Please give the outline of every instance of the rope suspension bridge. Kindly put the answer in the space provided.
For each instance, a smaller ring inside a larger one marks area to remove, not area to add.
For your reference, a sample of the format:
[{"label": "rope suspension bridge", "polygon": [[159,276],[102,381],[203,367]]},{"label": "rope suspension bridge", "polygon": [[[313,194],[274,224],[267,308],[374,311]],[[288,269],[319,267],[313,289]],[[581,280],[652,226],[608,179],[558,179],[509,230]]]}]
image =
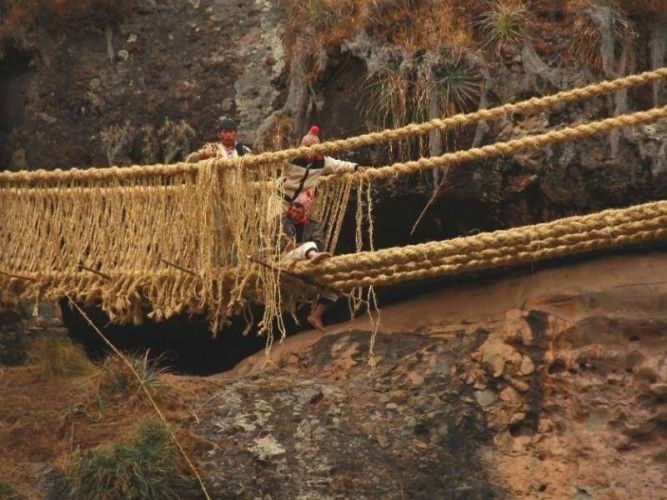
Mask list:
[{"label": "rope suspension bridge", "polygon": [[[0,172],[0,298],[11,301],[66,298],[134,374],[153,409],[164,422],[206,498],[210,498],[200,474],[135,369],[85,313],[79,303],[100,305],[113,321],[140,323],[145,313],[157,321],[179,313],[208,314],[213,332],[220,330],[232,314],[247,312],[252,302],[264,305],[259,327],[271,344],[276,326],[283,334],[282,314],[322,290],[348,296],[356,308],[363,299],[363,289],[370,304],[374,298],[373,286],[388,286],[596,251],[667,242],[667,200],[523,227],[436,242],[377,250],[373,246],[373,187],[378,183],[419,172],[496,158],[667,119],[667,105],[486,146],[324,178],[317,197],[316,217],[325,224],[328,250],[335,251],[350,200],[356,201],[355,254],[338,255],[315,265],[302,261],[287,272],[280,263],[282,194],[276,182],[284,162],[308,153],[326,154],[395,141],[520,114],[537,113],[667,78],[667,67],[661,69],[502,106],[310,146],[246,156],[233,161],[212,159],[200,163],[80,169]],[[374,335],[369,349],[372,358]]]},{"label": "rope suspension bridge", "polygon": [[324,178],[318,192],[316,214],[327,229],[327,249],[334,251],[341,233],[344,215],[351,200],[356,200],[356,253],[336,256],[316,265],[300,262],[288,274],[280,264],[282,195],[276,181],[284,162],[307,153],[326,154],[395,141],[500,118],[547,111],[572,103],[666,79],[667,67],[503,106],[310,146],[246,156],[235,160],[208,159],[199,163],[102,168],[0,172],[0,242],[0,295],[11,300],[67,297],[100,305],[115,322],[138,322],[146,311],[156,321],[183,312],[209,315],[212,331],[219,331],[231,315],[247,311],[252,302],[264,305],[259,329],[271,333],[276,326],[281,329],[281,315],[325,287],[360,298],[359,287],[385,286],[589,252],[667,240],[667,200],[535,225],[431,243],[378,250],[373,247],[372,188],[378,183],[419,172],[496,158],[607,133],[622,128],[648,124],[667,118],[667,105],[470,149]]}]

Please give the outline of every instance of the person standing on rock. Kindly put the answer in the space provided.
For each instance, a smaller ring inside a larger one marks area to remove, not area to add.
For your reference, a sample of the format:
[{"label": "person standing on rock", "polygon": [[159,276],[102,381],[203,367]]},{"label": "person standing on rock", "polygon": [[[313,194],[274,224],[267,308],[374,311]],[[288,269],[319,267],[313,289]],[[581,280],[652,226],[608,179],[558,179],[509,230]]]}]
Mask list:
[{"label": "person standing on rock", "polygon": [[207,144],[199,150],[188,155],[185,161],[189,163],[195,163],[203,160],[212,158],[227,159],[235,159],[252,152],[249,148],[237,140],[237,125],[235,121],[226,117],[220,117],[218,120],[218,135],[219,142]]},{"label": "person standing on rock", "polygon": [[[319,183],[320,176],[337,173],[362,171],[364,168],[352,162],[343,161],[316,153],[311,153],[290,161],[283,172],[281,181],[283,189],[285,205],[287,208],[303,192],[309,189],[315,190]],[[318,126],[313,125],[301,141],[301,146],[311,146],[320,143]]]},{"label": "person standing on rock", "polygon": [[[311,188],[300,193],[287,209],[283,216],[282,226],[285,243],[284,248],[286,252],[283,256],[284,260],[292,261],[292,265],[300,260],[308,260],[312,263],[316,263],[332,256],[330,253],[324,251],[325,245],[324,227],[318,222],[310,218],[310,212],[312,207],[314,192]],[[337,298],[335,294],[322,293],[306,319],[313,328],[324,331],[323,316],[327,309],[336,302]]]}]

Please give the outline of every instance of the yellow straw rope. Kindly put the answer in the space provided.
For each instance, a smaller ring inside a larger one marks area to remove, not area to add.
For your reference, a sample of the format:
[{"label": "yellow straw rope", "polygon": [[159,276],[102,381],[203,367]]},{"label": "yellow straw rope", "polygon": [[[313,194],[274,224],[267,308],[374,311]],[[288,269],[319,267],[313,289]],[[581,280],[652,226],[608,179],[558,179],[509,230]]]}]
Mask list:
[{"label": "yellow straw rope", "polygon": [[[299,294],[283,292],[279,270],[256,265],[256,260],[273,260],[280,252],[282,199],[275,183],[281,165],[275,163],[308,150],[299,148],[254,156],[246,156],[236,162],[209,160],[197,164],[59,171],[0,172],[0,238],[4,246],[0,256],[0,270],[14,276],[0,275],[0,292],[14,298],[70,296],[99,303],[115,322],[140,322],[146,305],[157,320],[183,312],[209,315],[213,331],[218,331],[233,313],[246,312],[251,301],[266,305],[259,327],[271,337],[275,328],[284,333],[280,311],[292,308]],[[359,251],[372,247],[372,189],[375,181],[473,160],[477,161],[604,133],[619,128],[648,123],[667,117],[667,106],[481,147],[325,179],[315,208],[327,228],[327,247],[334,252],[349,199],[357,201],[355,242]],[[631,76],[541,98],[449,118],[314,146],[310,150],[328,152],[407,137],[444,127],[466,124],[519,112],[536,111],[558,104],[655,81],[667,76],[667,67],[655,71]],[[400,282],[399,274],[372,271],[372,265],[362,280],[356,267],[325,276],[336,288]],[[438,258],[420,271],[419,257],[403,265],[406,276],[429,277],[440,271],[486,265],[484,260],[451,262]],[[633,233],[620,238],[656,238],[662,231],[632,228]],[[344,267],[345,257],[337,257],[323,268],[337,262]],[[499,256],[499,262],[511,262],[517,257]],[[573,251],[586,247],[586,241],[577,242]],[[366,228],[368,239],[363,237],[362,226]],[[72,272],[78,266],[88,271]],[[351,294],[361,300],[361,291]]]},{"label": "yellow straw rope", "polygon": [[573,127],[569,127],[519,139],[491,144],[483,147],[449,153],[436,157],[427,157],[412,161],[395,163],[388,166],[377,168],[370,168],[358,173],[346,173],[339,175],[331,175],[326,178],[326,183],[336,183],[338,178],[359,179],[387,179],[400,175],[412,174],[421,171],[457,164],[468,161],[478,161],[501,156],[505,156],[523,151],[537,149],[549,145],[597,135],[620,128],[650,123],[667,117],[667,106],[658,108],[622,115]]},{"label": "yellow straw rope", "polygon": [[[307,277],[315,277],[319,284],[342,290],[350,290],[363,286],[390,285],[422,279],[431,279],[502,266],[525,264],[551,258],[650,243],[662,243],[667,241],[667,201],[658,201],[621,209],[608,210],[588,215],[571,217],[541,224],[428,243],[332,257],[316,265],[300,262],[293,271]],[[80,272],[17,275],[9,270],[1,270],[0,282],[8,286],[17,281],[40,283],[48,290],[52,281],[83,279],[92,287],[101,285],[105,278]],[[111,273],[112,280],[123,280],[124,272]],[[161,275],[175,279],[174,271],[163,271]],[[296,293],[304,286],[300,281],[292,292]],[[135,271],[125,273],[131,277],[141,273]],[[185,279],[196,279],[181,272]]]},{"label": "yellow straw rope", "polygon": [[608,210],[593,214],[562,219],[547,223],[417,245],[407,246],[333,257],[315,266],[303,262],[296,266],[295,271],[306,276],[316,276],[320,283],[344,290],[362,286],[392,285],[409,281],[435,278],[503,266],[524,264],[551,258],[648,243],[661,243],[667,239],[667,201],[659,201],[622,209]]}]

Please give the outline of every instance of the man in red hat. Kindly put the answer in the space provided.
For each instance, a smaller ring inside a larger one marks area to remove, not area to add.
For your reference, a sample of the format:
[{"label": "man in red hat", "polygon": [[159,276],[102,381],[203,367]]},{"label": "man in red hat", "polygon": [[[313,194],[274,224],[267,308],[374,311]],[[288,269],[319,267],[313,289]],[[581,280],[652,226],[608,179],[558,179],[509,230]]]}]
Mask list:
[{"label": "man in red hat", "polygon": [[[285,258],[293,261],[306,260],[315,263],[332,256],[324,251],[325,245],[325,239],[323,227],[320,223],[310,218],[310,212],[313,202],[313,189],[308,189],[297,196],[286,211],[283,217],[283,227],[284,235],[288,242],[286,246],[287,251]],[[314,328],[324,332],[323,316],[327,309],[337,301],[337,295],[322,293],[313,307],[307,321]]]},{"label": "man in red hat", "polygon": [[240,157],[251,152],[249,148],[242,143],[237,141],[237,125],[235,121],[226,117],[220,117],[218,120],[218,135],[219,142],[206,144],[203,148],[187,156],[185,161],[189,163],[194,163],[206,159],[213,158],[232,159]]}]

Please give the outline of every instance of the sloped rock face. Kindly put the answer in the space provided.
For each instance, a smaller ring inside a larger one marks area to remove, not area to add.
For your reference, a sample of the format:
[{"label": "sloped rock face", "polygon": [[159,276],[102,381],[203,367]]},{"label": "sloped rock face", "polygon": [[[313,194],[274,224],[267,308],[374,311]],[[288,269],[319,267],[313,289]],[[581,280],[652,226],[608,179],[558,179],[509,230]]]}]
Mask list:
[{"label": "sloped rock face", "polygon": [[[529,390],[512,401],[504,401],[487,409],[489,415],[503,426],[509,413],[520,416],[525,412],[533,418],[507,422],[509,434],[502,436],[512,447],[535,455],[541,461],[534,467],[529,467],[535,475],[545,477],[536,488],[550,491],[564,489],[548,476],[557,471],[573,480],[563,494],[587,494],[597,498],[623,497],[629,495],[646,498],[658,497],[664,483],[666,434],[665,419],[665,381],[667,377],[664,344],[667,325],[664,306],[666,297],[663,283],[658,293],[651,285],[630,286],[623,292],[596,293],[586,296],[559,296],[548,306],[542,322],[545,348],[543,360]],[[516,468],[522,461],[509,457],[505,462],[508,478],[512,478],[518,492],[529,494]]]},{"label": "sloped rock face", "polygon": [[665,473],[667,356],[663,340],[667,327],[667,257],[663,254],[607,258],[477,285],[460,286],[384,310],[374,350],[376,364],[368,366],[370,335],[363,320],[331,328],[328,335],[309,333],[291,338],[273,351],[269,364],[262,354],[248,360],[222,378],[222,389],[198,408],[196,433],[207,440],[211,447],[199,457],[217,496],[261,496],[275,498],[409,497],[424,498],[659,498],[664,490]]},{"label": "sloped rock face", "polygon": [[382,358],[381,367],[371,370],[367,364],[368,332],[357,331],[324,337],[304,352],[287,358],[284,366],[244,377],[229,384],[212,399],[198,416],[201,422],[196,431],[214,444],[204,459],[209,477],[213,477],[215,496],[224,497],[318,498],[373,497],[402,494],[410,498],[490,498],[501,496],[502,488],[492,484],[480,462],[480,452],[490,441],[483,414],[475,403],[471,389],[456,376],[457,357],[468,355],[479,341],[478,336],[460,336],[455,349],[448,343],[414,334],[378,338],[375,351]]}]

